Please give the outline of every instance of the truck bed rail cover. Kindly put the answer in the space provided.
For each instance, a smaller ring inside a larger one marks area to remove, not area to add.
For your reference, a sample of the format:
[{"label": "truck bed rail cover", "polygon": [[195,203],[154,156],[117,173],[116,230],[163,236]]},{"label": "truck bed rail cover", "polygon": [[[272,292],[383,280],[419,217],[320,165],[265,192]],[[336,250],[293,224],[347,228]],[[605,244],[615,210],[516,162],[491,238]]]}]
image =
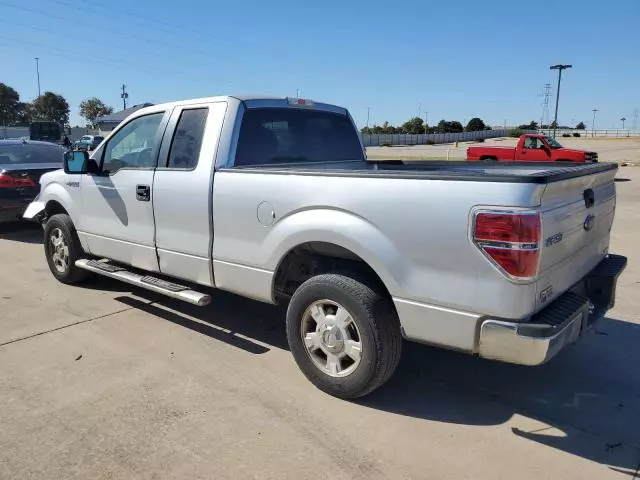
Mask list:
[{"label": "truck bed rail cover", "polygon": [[369,162],[357,161],[335,162],[277,164],[222,168],[218,170],[258,174],[266,173],[284,175],[298,175],[352,177],[370,177],[465,181],[484,182],[546,184],[619,169],[616,163],[596,163],[571,165],[552,163],[530,162],[520,162],[506,165],[497,163],[487,164],[479,167],[477,162],[453,161],[428,161],[402,162],[392,160],[388,162],[383,161]]}]

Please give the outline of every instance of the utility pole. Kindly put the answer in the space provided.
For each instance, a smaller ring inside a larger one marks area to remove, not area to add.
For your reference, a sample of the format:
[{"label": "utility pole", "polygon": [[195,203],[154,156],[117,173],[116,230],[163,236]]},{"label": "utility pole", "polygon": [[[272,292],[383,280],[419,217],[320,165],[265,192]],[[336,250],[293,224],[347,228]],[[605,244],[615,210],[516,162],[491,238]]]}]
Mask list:
[{"label": "utility pole", "polygon": [[428,134],[428,111],[425,110],[425,134]]},{"label": "utility pole", "polygon": [[126,91],[126,85],[124,84],[122,84],[121,89],[122,92],[120,96],[121,96],[123,103],[123,110],[126,110],[127,106],[127,99],[129,95]]},{"label": "utility pole", "polygon": [[562,71],[566,69],[572,68],[572,65],[567,65],[560,64],[551,66],[550,67],[551,70],[558,70],[558,79],[556,95],[556,100],[554,120],[553,137],[554,139],[556,136],[557,121],[558,115],[558,110],[560,90],[561,79],[562,75]]},{"label": "utility pole", "polygon": [[626,117],[623,117],[620,119],[622,123],[622,128],[624,131],[625,125]]},{"label": "utility pole", "polygon": [[370,113],[371,107],[367,107],[367,117],[366,126],[369,127],[370,119]]},{"label": "utility pole", "polygon": [[421,118],[421,110],[422,104],[420,101],[418,104],[418,118]]},{"label": "utility pole", "polygon": [[592,137],[594,137],[595,125],[595,120],[596,114],[599,110],[595,108],[593,109],[592,110],[593,114],[592,127]]},{"label": "utility pole", "polygon": [[296,92],[296,98],[300,98],[299,96],[300,94],[299,93],[300,91],[297,87]]},{"label": "utility pole", "polygon": [[636,109],[634,111],[633,127],[632,127],[634,131],[637,131],[639,126],[639,122],[640,110]]},{"label": "utility pole", "polygon": [[39,68],[39,57],[35,57],[36,69],[37,77],[38,97],[42,96],[41,95],[40,81]]},{"label": "utility pole", "polygon": [[543,106],[539,128],[542,129],[545,123],[545,119],[548,120],[549,114],[549,99],[551,91],[551,84],[548,83],[544,85],[543,97],[544,96]]}]

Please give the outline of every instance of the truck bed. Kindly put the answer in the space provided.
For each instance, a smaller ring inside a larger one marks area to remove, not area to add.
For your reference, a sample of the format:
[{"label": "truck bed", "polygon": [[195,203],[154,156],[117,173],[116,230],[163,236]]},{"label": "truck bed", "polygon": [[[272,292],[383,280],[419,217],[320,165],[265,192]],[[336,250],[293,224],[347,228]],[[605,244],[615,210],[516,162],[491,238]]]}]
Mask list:
[{"label": "truck bed", "polygon": [[617,169],[618,165],[611,163],[577,164],[567,164],[532,162],[504,163],[483,163],[464,161],[418,161],[404,162],[400,160],[391,160],[387,161],[366,161],[275,164],[233,168],[249,172],[260,173],[266,170],[271,174],[297,175],[348,176],[378,177],[486,182],[545,184],[566,180]]}]

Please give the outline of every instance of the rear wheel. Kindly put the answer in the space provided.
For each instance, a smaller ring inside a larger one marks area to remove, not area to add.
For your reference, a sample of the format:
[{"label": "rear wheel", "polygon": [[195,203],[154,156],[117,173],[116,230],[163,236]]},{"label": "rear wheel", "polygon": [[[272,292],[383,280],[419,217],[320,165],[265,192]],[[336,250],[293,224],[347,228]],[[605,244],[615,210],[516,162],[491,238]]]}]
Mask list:
[{"label": "rear wheel", "polygon": [[479,160],[490,162],[497,161],[497,158],[495,157],[483,157]]},{"label": "rear wheel", "polygon": [[57,280],[63,283],[68,284],[78,283],[92,276],[91,272],[80,269],[75,266],[75,261],[84,257],[84,253],[72,221],[67,214],[56,214],[49,218],[44,228],[44,246],[46,258],[51,272]]},{"label": "rear wheel", "polygon": [[338,398],[352,399],[364,396],[380,386],[391,377],[397,366],[401,356],[402,338],[398,318],[391,302],[386,296],[351,278],[341,275],[330,274],[315,276],[302,284],[293,295],[287,313],[287,335],[290,348],[296,362],[306,377],[321,390]]}]

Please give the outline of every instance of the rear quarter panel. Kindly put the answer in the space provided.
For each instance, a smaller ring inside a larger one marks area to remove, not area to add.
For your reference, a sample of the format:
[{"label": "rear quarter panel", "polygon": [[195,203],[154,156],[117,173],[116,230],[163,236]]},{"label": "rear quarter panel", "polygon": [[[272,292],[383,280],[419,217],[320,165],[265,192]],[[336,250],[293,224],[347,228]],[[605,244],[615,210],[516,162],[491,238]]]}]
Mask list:
[{"label": "rear quarter panel", "polygon": [[[510,282],[492,266],[469,240],[470,212],[474,206],[518,206],[529,207],[539,205],[543,185],[363,177],[257,173],[238,170],[223,170],[216,173],[213,196],[214,236],[213,256],[216,286],[265,301],[272,301],[272,275],[290,248],[309,241],[328,242],[347,248],[365,261],[375,270],[394,298],[487,315],[521,318],[531,313],[535,299],[535,284],[518,284]],[[274,211],[273,224],[266,226],[259,221],[259,208],[264,209],[266,205]]]}]

